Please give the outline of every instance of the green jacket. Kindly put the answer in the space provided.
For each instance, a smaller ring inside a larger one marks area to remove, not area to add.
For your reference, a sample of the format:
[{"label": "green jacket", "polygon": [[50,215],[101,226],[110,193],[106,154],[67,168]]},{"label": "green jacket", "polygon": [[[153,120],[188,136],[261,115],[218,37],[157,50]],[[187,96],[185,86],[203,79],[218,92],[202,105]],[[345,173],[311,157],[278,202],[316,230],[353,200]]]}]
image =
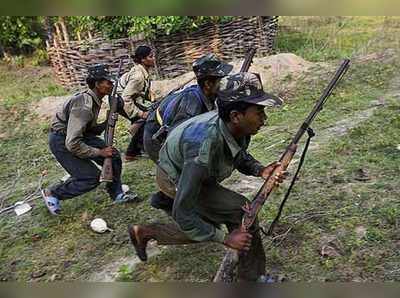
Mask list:
[{"label": "green jacket", "polygon": [[196,202],[202,185],[211,181],[221,182],[232,174],[234,168],[247,175],[259,176],[263,166],[246,151],[250,141],[250,137],[235,140],[224,123],[218,116],[217,112],[212,111],[187,120],[175,128],[169,135],[160,152],[159,166],[164,170],[177,187],[177,193],[174,201],[173,216],[180,227],[193,241],[211,241],[222,242],[225,236],[223,231],[206,222],[196,214]]}]

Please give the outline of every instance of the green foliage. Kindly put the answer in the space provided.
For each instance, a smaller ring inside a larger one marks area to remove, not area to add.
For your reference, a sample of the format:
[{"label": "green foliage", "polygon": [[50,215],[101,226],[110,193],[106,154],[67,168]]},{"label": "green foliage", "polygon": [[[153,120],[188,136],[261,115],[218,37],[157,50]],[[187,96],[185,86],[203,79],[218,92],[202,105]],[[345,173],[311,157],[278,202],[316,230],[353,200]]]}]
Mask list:
[{"label": "green foliage", "polygon": [[198,16],[193,17],[189,16],[117,16],[100,16],[96,17],[88,16],[82,17],[67,17],[70,28],[76,33],[83,33],[91,30],[100,32],[110,38],[119,38],[134,35],[140,33],[144,33],[146,37],[152,37],[158,34],[171,34],[171,33],[183,30],[192,30],[205,23],[212,22],[226,21],[231,19],[231,17],[220,17]]},{"label": "green foliage", "polygon": [[39,47],[43,46],[43,17],[0,16],[0,43],[3,47],[5,52],[13,54],[20,53],[33,52],[33,50]]},{"label": "green foliage", "polygon": [[31,64],[34,66],[41,66],[48,65],[48,55],[46,50],[44,49],[37,49],[34,53],[31,60]]},{"label": "green foliage", "polygon": [[[131,36],[142,32],[147,37],[153,37],[159,34],[170,34],[175,32],[184,30],[186,31],[196,29],[201,25],[208,22],[220,22],[230,20],[232,17],[186,16],[80,16],[65,17],[67,30],[71,33],[85,37],[88,32],[94,33],[97,32],[111,39]],[[0,55],[2,50],[6,53],[13,55],[31,53],[44,48],[45,32],[45,17],[30,17],[0,16]],[[47,59],[40,50],[35,58],[34,65],[42,65]],[[54,24],[59,21],[59,17],[49,17],[49,21]]]},{"label": "green foliage", "polygon": [[133,269],[128,266],[129,265],[123,265],[119,268],[118,273],[117,280],[120,281],[131,281],[132,279],[132,277]]}]

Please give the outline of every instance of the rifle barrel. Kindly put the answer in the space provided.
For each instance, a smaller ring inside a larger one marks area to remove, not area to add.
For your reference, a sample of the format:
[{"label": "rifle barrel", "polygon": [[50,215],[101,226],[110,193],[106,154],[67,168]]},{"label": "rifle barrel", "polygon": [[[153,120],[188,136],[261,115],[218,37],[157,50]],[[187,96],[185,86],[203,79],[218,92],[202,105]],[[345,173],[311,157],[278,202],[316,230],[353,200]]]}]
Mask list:
[{"label": "rifle barrel", "polygon": [[324,91],[310,113],[307,117],[294,137],[291,143],[297,144],[320,110],[322,110],[323,106],[328,98],[332,93],[333,90],[336,86],[341,80],[344,75],[347,71],[350,65],[350,59],[344,59],[338,70],[336,72],[329,84]]}]

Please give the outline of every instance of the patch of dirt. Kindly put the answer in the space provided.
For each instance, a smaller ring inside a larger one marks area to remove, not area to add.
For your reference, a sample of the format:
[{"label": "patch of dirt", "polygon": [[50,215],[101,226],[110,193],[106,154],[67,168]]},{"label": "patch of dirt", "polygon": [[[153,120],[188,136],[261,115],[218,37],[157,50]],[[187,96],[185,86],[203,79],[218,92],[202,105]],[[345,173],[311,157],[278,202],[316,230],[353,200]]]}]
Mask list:
[{"label": "patch of dirt", "polygon": [[34,110],[38,115],[41,119],[49,120],[54,116],[58,109],[70,96],[71,95],[66,95],[68,96],[52,96],[46,97],[42,99],[34,106]]},{"label": "patch of dirt", "polygon": [[[273,89],[276,90],[283,91],[293,86],[296,82],[295,78],[300,74],[307,71],[311,67],[315,66],[316,64],[305,60],[300,57],[290,53],[282,53],[280,54],[259,58],[255,58],[250,68],[251,73],[252,72],[260,73],[263,84],[267,90]],[[156,80],[152,81],[152,87],[155,94],[156,98],[161,98],[167,94],[172,90],[180,86],[191,78],[195,78],[193,72],[189,72],[175,78],[166,80]],[[56,112],[59,106],[62,105],[69,95],[65,96],[52,96],[41,99],[34,107],[34,111],[38,114],[40,118],[48,120],[51,119]],[[232,73],[239,71],[243,60],[236,60],[232,62],[234,68]],[[194,80],[188,84],[195,84],[197,80]],[[104,105],[104,109],[108,106]]]},{"label": "patch of dirt", "polygon": [[[268,88],[277,83],[286,79],[289,75],[293,78],[306,71],[310,68],[318,64],[307,61],[297,55],[290,53],[282,53],[260,58],[254,58],[249,71],[259,73],[261,77],[263,84]],[[173,79],[167,80],[154,81],[152,85],[155,89],[156,96],[161,96],[166,94],[171,90],[177,87],[184,82],[185,82],[194,76],[192,72],[189,72]],[[234,66],[232,73],[239,72],[243,60],[235,60],[230,63]],[[195,83],[194,79],[191,83]]]},{"label": "patch of dirt", "polygon": [[[110,282],[115,281],[118,276],[118,272],[121,266],[124,265],[129,267],[129,269],[133,269],[137,264],[141,262],[139,258],[135,254],[130,257],[124,257],[117,260],[111,263],[106,265],[100,272],[95,272],[89,279],[89,281],[98,282]],[[149,258],[157,255],[161,253],[162,246],[155,246],[154,243],[149,245],[147,252]]]}]

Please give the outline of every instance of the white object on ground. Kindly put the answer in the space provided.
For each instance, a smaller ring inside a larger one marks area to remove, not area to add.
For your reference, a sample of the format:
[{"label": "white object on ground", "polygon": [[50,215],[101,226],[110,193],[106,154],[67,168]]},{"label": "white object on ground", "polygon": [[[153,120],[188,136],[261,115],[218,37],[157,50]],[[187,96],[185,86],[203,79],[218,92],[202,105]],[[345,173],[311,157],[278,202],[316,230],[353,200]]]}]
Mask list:
[{"label": "white object on ground", "polygon": [[397,150],[400,150],[400,144],[398,145],[397,146]]},{"label": "white object on ground", "polygon": [[19,216],[28,212],[33,208],[27,203],[20,201],[14,204],[15,207],[14,208],[15,213]]},{"label": "white object on ground", "polygon": [[130,189],[128,185],[124,184],[122,184],[122,189],[123,193],[127,193],[129,190]]},{"label": "white object on ground", "polygon": [[104,220],[100,218],[95,218],[90,224],[90,228],[91,226],[92,230],[98,233],[103,233],[107,231],[112,231],[112,229],[108,228],[107,224]]}]

